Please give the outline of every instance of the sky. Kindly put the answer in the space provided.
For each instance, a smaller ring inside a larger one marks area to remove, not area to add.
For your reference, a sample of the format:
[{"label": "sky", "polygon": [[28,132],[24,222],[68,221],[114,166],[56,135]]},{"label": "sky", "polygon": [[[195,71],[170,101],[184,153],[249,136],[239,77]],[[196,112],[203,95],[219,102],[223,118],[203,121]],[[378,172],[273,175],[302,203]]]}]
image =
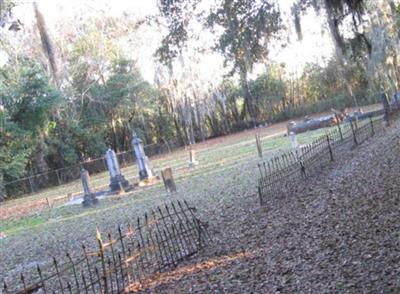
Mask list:
[{"label": "sky", "polygon": [[[270,49],[270,59],[277,62],[286,64],[285,68],[289,75],[299,75],[307,62],[317,62],[324,65],[333,52],[333,46],[329,34],[324,28],[324,20],[321,16],[317,16],[312,9],[302,19],[303,40],[299,42],[295,33],[293,22],[291,21],[290,10],[293,0],[281,0],[279,3],[283,18],[287,20],[288,34],[287,45],[283,47],[277,45]],[[94,15],[99,11],[104,11],[107,15],[119,17],[127,12],[131,15],[138,18],[157,13],[157,0],[75,0],[36,0],[39,8],[44,16],[48,29],[52,34],[56,34],[57,23],[60,19],[69,18],[83,13],[87,16]],[[126,50],[137,63],[144,77],[152,82],[154,77],[155,64],[152,56],[161,39],[160,30],[148,29],[141,45],[137,48],[126,48]],[[193,56],[200,61],[197,71],[202,76],[210,76],[210,74],[217,74],[221,71],[222,59],[218,54],[210,53],[204,56]],[[20,4],[14,12],[16,18],[20,19],[26,26],[32,26],[34,22],[32,5],[33,1],[27,0],[20,0]],[[209,43],[212,38],[203,33],[204,41]],[[255,68],[256,73],[263,70],[262,65]]]}]

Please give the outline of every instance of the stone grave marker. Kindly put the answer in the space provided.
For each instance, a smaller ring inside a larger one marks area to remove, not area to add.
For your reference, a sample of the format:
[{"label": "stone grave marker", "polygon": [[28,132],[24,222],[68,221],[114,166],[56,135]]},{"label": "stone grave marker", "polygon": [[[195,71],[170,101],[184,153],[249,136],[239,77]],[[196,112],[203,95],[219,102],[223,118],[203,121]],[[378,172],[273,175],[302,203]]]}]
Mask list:
[{"label": "stone grave marker", "polygon": [[154,173],[151,166],[150,162],[148,158],[145,154],[142,141],[136,134],[134,131],[133,136],[132,142],[132,146],[134,153],[134,158],[136,158],[136,160],[139,170],[139,177],[141,181],[149,179],[154,177]]},{"label": "stone grave marker", "polygon": [[117,157],[114,151],[110,149],[106,152],[105,158],[107,163],[107,167],[110,175],[110,183],[109,187],[112,192],[124,190],[125,191],[131,188],[130,184],[129,183],[121,173]]},{"label": "stone grave marker", "polygon": [[80,173],[81,179],[82,184],[84,192],[83,203],[82,201],[83,206],[88,207],[94,206],[94,205],[98,203],[98,199],[96,197],[95,192],[94,194],[91,190],[90,183],[90,179],[89,172],[86,170],[82,168]]}]

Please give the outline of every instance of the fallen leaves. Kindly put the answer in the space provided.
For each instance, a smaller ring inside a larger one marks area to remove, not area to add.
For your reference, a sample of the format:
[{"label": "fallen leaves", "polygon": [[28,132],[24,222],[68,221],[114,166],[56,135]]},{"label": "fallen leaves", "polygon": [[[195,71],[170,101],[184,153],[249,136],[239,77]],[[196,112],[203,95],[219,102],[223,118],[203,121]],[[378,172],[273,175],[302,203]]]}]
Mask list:
[{"label": "fallen leaves", "polygon": [[[400,145],[399,128],[398,124],[367,141],[354,150],[344,150],[331,166],[322,170],[317,177],[300,186],[296,195],[287,194],[280,197],[272,197],[266,207],[260,207],[256,193],[256,182],[258,171],[254,160],[238,160],[233,164],[225,165],[223,169],[211,167],[202,172],[201,167],[189,177],[177,179],[178,192],[166,199],[164,189],[159,185],[140,191],[136,191],[117,201],[113,198],[106,199],[94,210],[84,210],[80,207],[67,207],[45,225],[15,236],[9,236],[1,241],[1,258],[0,275],[11,278],[19,273],[18,263],[29,265],[33,262],[48,259],[50,255],[62,254],[67,249],[72,252],[80,249],[80,243],[93,239],[95,226],[103,231],[114,230],[117,224],[140,215],[146,210],[164,201],[184,198],[198,207],[198,217],[208,222],[213,241],[207,249],[194,256],[173,271],[148,281],[134,290],[149,293],[333,293],[339,292],[366,293],[400,293]],[[240,258],[226,259],[237,254]]]}]

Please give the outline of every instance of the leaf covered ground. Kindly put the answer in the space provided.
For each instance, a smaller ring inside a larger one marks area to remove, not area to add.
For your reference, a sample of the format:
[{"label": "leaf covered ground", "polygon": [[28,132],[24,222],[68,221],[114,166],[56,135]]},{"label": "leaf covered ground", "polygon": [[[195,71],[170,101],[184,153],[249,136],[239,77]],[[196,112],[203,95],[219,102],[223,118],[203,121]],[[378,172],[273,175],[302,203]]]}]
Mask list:
[{"label": "leaf covered ground", "polygon": [[113,197],[103,200],[97,208],[86,210],[79,206],[66,206],[58,209],[52,218],[30,227],[23,225],[21,229],[0,240],[0,253],[1,257],[0,276],[10,279],[21,271],[33,268],[37,264],[48,265],[51,256],[60,256],[64,251],[79,252],[82,241],[89,246],[95,246],[94,233],[96,226],[102,231],[115,231],[116,224],[125,222],[166,201],[184,198],[198,208],[198,218],[208,222],[213,241],[209,247],[170,272],[159,275],[137,290],[147,293],[325,293],[337,292],[400,293],[400,132],[398,123],[353,150],[347,149],[339,155],[335,154],[336,161],[302,186],[296,195],[273,196],[265,207],[259,207],[256,191],[257,172],[254,142],[240,148],[252,148],[250,153],[244,152],[235,157],[228,152],[216,152],[215,159],[183,174],[177,178],[178,194],[167,197],[160,184],[122,197]]}]

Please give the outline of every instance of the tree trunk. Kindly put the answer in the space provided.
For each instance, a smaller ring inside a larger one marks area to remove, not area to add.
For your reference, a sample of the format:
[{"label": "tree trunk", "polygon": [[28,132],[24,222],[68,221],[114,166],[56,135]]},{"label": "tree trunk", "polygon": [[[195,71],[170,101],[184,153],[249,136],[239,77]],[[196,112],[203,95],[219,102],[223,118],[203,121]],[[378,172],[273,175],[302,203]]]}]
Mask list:
[{"label": "tree trunk", "polygon": [[205,135],[204,126],[203,115],[202,115],[198,101],[196,100],[195,104],[196,106],[196,112],[198,124],[198,126],[200,134],[201,141],[204,142],[205,140]]},{"label": "tree trunk", "polygon": [[0,172],[0,202],[6,199],[6,190],[4,184],[4,176],[2,172]]},{"label": "tree trunk", "polygon": [[393,59],[394,75],[395,73],[396,80],[397,86],[396,84],[396,89],[399,90],[400,86],[400,76],[398,63],[397,56],[398,55],[394,54]]},{"label": "tree trunk", "polygon": [[111,130],[112,134],[113,147],[112,147],[115,152],[118,152],[118,148],[119,149],[116,131],[116,125],[113,115],[111,118]]},{"label": "tree trunk", "polygon": [[195,144],[194,130],[193,127],[193,123],[192,119],[189,123],[189,137],[190,139],[189,143],[190,145]]},{"label": "tree trunk", "polygon": [[[358,105],[356,98],[353,93],[352,86],[349,78],[346,74],[345,57],[345,52],[346,50],[342,36],[341,36],[337,25],[337,21],[336,16],[334,16],[331,10],[327,8],[326,11],[327,11],[328,23],[329,27],[335,48],[335,52],[339,63],[340,74],[344,82],[347,91],[349,95],[352,99],[356,108]],[[328,4],[325,5],[328,7]],[[328,0],[326,0],[327,4]]]},{"label": "tree trunk", "polygon": [[242,70],[240,76],[240,81],[245,93],[244,94],[245,103],[247,110],[248,113],[250,117],[250,127],[254,127],[256,123],[256,115],[253,103],[253,97],[250,90],[247,79],[247,72],[244,70]]},{"label": "tree trunk", "polygon": [[174,124],[176,131],[178,139],[179,140],[181,144],[186,146],[186,142],[182,133],[182,131],[180,127],[179,123],[175,115],[173,117]]},{"label": "tree trunk", "polygon": [[219,103],[222,111],[223,125],[223,130],[224,134],[226,134],[230,132],[229,127],[228,119],[227,114],[225,100],[221,100],[217,103]]},{"label": "tree trunk", "polygon": [[35,159],[35,166],[37,173],[46,173],[49,169],[49,167],[45,159],[45,157],[44,148],[45,148],[43,140],[40,140],[40,141],[37,146],[36,149],[34,157]]}]

